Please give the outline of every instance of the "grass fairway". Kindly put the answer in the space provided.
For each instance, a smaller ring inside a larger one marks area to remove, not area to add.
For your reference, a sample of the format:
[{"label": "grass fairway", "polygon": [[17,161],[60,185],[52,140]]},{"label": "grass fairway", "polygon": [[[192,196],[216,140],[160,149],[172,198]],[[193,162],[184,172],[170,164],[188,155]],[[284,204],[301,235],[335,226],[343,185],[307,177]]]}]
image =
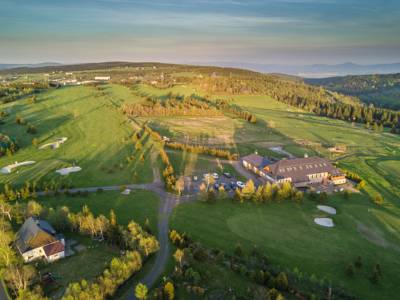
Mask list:
[{"label": "grass fairway", "polygon": [[[7,175],[0,175],[0,183],[22,184],[26,181],[42,181],[60,180],[60,176],[53,171],[57,169],[75,164],[82,168],[81,172],[71,174],[66,178],[62,178],[75,186],[93,186],[123,184],[134,182],[152,182],[152,175],[149,157],[151,144],[145,135],[142,140],[143,148],[139,151],[135,151],[133,143],[130,138],[134,131],[132,126],[119,110],[119,105],[124,101],[135,101],[135,96],[125,87],[110,85],[98,88],[85,86],[54,89],[38,95],[37,103],[31,104],[25,100],[21,100],[1,106],[1,109],[7,111],[9,115],[2,126],[2,133],[17,138],[21,149],[11,157],[1,157],[0,166],[5,166],[15,161],[35,160],[36,164],[22,168]],[[58,149],[51,149],[39,150],[37,146],[32,146],[32,139],[37,138],[39,145],[51,142],[60,137],[68,137],[67,142]],[[17,115],[37,128],[38,133],[34,135],[26,133],[26,125],[16,125],[15,120]],[[142,163],[139,158],[143,152],[146,158]],[[126,158],[133,155],[134,159],[128,163]]]},{"label": "grass fairway", "polygon": [[85,197],[81,196],[56,196],[58,197],[48,196],[40,197],[38,201],[43,205],[49,207],[67,206],[73,212],[81,211],[83,206],[87,205],[94,214],[97,215],[102,214],[108,217],[111,209],[113,209],[117,215],[118,221],[121,225],[127,225],[132,219],[142,225],[143,225],[148,217],[152,231],[156,233],[157,227],[158,210],[159,204],[159,199],[157,195],[151,192],[142,190],[134,190],[128,195],[123,195],[119,192],[112,192],[92,193]]},{"label": "grass fairway", "polygon": [[[387,133],[375,133],[357,124],[321,117],[292,108],[267,97],[257,96],[234,97],[236,102],[250,111],[256,114],[259,119],[273,125],[274,130],[283,136],[281,143],[285,148],[295,154],[301,154],[297,146],[293,147],[293,141],[301,140],[320,145],[311,149],[313,153],[329,157],[337,161],[339,165],[357,173],[367,181],[366,191],[373,198],[378,192],[383,195],[386,201],[386,205],[391,207],[394,213],[400,214],[399,204],[400,190],[394,183],[399,176],[396,172],[398,164],[388,167],[389,162],[384,165],[383,161],[400,161],[400,154],[398,150],[400,146],[400,136]],[[341,156],[330,156],[326,148],[336,144],[344,144],[348,147],[346,154]]]},{"label": "grass fairway", "polygon": [[[320,279],[330,280],[337,285],[342,285],[363,299],[394,299],[398,293],[398,283],[400,279],[398,272],[400,264],[397,258],[400,254],[400,244],[394,234],[389,234],[375,216],[379,214],[381,219],[393,218],[390,213],[379,210],[364,200],[364,195],[357,195],[348,200],[340,198],[330,199],[328,204],[337,207],[339,213],[333,218],[337,226],[331,229],[320,227],[313,222],[314,217],[325,216],[325,214],[316,209],[316,203],[308,200],[302,205],[291,203],[276,203],[257,206],[253,204],[235,204],[228,201],[212,205],[199,202],[187,204],[178,207],[173,214],[171,227],[181,232],[185,232],[194,239],[210,247],[218,248],[232,253],[235,247],[239,243],[249,252],[254,244],[272,259],[272,263],[293,269],[297,266],[301,271],[310,275],[314,274]],[[371,275],[373,265],[380,263],[384,271],[383,279],[379,286],[372,285],[367,277]],[[364,265],[353,278],[349,278],[345,273],[346,266],[355,260],[358,255],[362,257]],[[390,224],[395,227],[396,231],[400,230],[400,222]],[[359,228],[368,228],[361,233]]]}]

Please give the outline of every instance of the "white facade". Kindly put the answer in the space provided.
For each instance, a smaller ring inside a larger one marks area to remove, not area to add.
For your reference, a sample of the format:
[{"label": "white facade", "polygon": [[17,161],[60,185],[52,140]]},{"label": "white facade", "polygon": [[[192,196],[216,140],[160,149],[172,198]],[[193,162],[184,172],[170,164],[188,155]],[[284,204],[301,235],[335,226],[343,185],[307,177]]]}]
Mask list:
[{"label": "white facade", "polygon": [[22,253],[22,256],[25,262],[30,262],[34,260],[38,259],[44,256],[45,256],[45,254],[42,246],[37,248],[33,249],[24,253]]},{"label": "white facade", "polygon": [[95,80],[98,81],[108,81],[112,78],[109,76],[95,76]]}]

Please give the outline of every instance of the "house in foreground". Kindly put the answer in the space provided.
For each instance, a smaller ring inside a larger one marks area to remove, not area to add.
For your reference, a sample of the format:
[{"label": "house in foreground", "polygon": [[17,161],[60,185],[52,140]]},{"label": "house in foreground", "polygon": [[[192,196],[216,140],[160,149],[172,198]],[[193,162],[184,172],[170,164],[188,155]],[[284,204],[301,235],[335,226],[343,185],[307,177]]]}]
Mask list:
[{"label": "house in foreground", "polygon": [[33,217],[27,219],[18,232],[16,237],[15,246],[23,258],[25,262],[28,262],[39,259],[43,259],[48,262],[52,262],[61,258],[65,257],[65,241],[63,236],[56,233],[56,232],[53,228],[47,221],[38,219]]},{"label": "house in foreground", "polygon": [[346,183],[346,176],[328,160],[320,157],[309,157],[289,159],[284,159],[274,162],[256,154],[252,154],[242,158],[242,163],[244,167],[273,183],[291,182],[296,187],[306,187],[312,184],[327,182],[331,181],[334,185],[338,185]]}]

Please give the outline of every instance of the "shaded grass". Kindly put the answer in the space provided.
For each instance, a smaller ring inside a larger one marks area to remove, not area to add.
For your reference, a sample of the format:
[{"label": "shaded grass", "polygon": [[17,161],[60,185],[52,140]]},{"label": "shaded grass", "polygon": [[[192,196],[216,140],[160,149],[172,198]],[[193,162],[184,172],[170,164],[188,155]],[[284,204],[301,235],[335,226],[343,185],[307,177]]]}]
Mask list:
[{"label": "shaded grass", "polygon": [[157,232],[157,226],[159,199],[157,195],[151,192],[142,190],[134,190],[128,195],[123,195],[119,192],[108,192],[92,193],[85,197],[81,196],[67,196],[63,195],[57,196],[49,196],[39,197],[38,201],[44,206],[49,207],[67,206],[72,212],[77,212],[81,211],[83,206],[87,205],[94,214],[97,215],[102,214],[108,217],[111,209],[115,211],[118,223],[122,225],[126,225],[132,220],[144,226],[146,219],[149,219],[150,227],[154,233]]},{"label": "shaded grass", "polygon": [[[338,195],[326,204],[335,206],[339,214],[333,217],[336,227],[332,229],[320,227],[313,222],[313,218],[326,215],[316,209],[316,202],[307,201],[300,206],[293,203],[275,203],[259,206],[252,204],[239,205],[227,201],[212,205],[199,202],[182,205],[175,210],[172,218],[171,227],[187,234],[194,239],[210,247],[217,248],[231,253],[239,242],[248,253],[255,244],[264,253],[270,256],[272,263],[293,269],[297,267],[303,272],[316,275],[319,279],[323,278],[337,285],[341,285],[358,295],[363,299],[392,299],[397,293],[396,282],[400,280],[397,270],[400,266],[396,258],[400,253],[393,249],[386,249],[368,241],[359,233],[356,227],[356,221],[370,223],[385,231],[383,238],[394,241],[382,226],[377,217],[370,213],[372,205],[366,201],[364,195],[357,195],[348,200],[341,199]],[[358,271],[354,279],[350,279],[346,276],[344,271],[347,265],[355,260],[360,255],[365,263],[362,270]],[[375,263],[380,263],[385,274],[379,286],[372,285],[368,279]],[[391,213],[380,211],[385,220],[389,217]],[[400,222],[393,226],[399,230]]]},{"label": "shaded grass", "polygon": [[[119,184],[124,184],[132,182],[152,182],[152,175],[151,168],[147,159],[143,164],[139,160],[141,153],[147,153],[151,144],[144,144],[142,151],[134,151],[134,145],[130,139],[134,131],[128,121],[119,110],[119,104],[126,98],[132,100],[130,92],[127,88],[116,86],[105,86],[103,91],[87,86],[80,86],[55,89],[39,94],[37,103],[31,104],[24,100],[2,105],[1,109],[8,111],[10,115],[5,119],[5,123],[2,127],[2,132],[10,136],[16,137],[21,148],[13,157],[0,157],[0,165],[4,166],[16,161],[35,160],[37,164],[21,168],[17,172],[7,175],[0,175],[0,182],[20,185],[27,181],[40,181],[61,180],[59,175],[53,172],[59,168],[76,164],[83,168],[81,172],[70,174],[66,180],[75,186],[89,186]],[[31,144],[34,137],[40,145],[64,136],[69,140],[57,150],[48,149],[40,150]],[[20,116],[39,130],[35,136],[26,133],[26,126],[16,125],[15,120],[16,116]],[[129,164],[126,158],[132,155],[136,158]]]},{"label": "shaded grass", "polygon": [[84,279],[88,281],[94,280],[101,275],[104,270],[109,264],[112,258],[119,255],[119,250],[116,248],[103,243],[96,242],[88,237],[84,237],[76,234],[67,235],[67,237],[78,241],[82,245],[86,246],[86,250],[79,253],[77,251],[73,256],[65,258],[44,266],[40,270],[41,274],[48,272],[52,273],[57,278],[56,283],[45,287],[45,293],[53,299],[60,299],[69,284]]}]

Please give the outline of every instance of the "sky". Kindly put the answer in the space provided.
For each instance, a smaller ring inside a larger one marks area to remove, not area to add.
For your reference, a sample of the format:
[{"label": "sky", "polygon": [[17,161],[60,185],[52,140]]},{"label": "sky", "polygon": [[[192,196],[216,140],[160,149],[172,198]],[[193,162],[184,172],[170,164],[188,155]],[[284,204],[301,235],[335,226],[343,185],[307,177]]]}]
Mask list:
[{"label": "sky", "polygon": [[0,63],[26,63],[49,62],[72,63],[108,61],[151,61],[185,63],[229,62],[246,63],[303,65],[308,64],[334,64],[348,62],[366,64],[400,62],[400,0],[189,0],[61,0],[0,0]]}]

